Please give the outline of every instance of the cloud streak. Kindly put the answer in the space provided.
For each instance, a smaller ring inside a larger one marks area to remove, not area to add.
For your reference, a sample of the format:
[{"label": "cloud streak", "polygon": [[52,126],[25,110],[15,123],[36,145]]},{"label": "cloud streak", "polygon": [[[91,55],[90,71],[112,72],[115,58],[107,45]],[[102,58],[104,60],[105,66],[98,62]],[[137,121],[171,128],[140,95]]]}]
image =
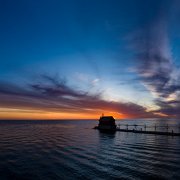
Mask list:
[{"label": "cloud streak", "polygon": [[167,12],[162,11],[162,8],[160,8],[156,17],[151,19],[142,29],[133,36],[131,43],[133,46],[135,51],[136,59],[138,62],[138,66],[136,67],[136,71],[139,75],[141,80],[145,86],[155,97],[155,103],[161,108],[156,112],[158,112],[175,117],[180,117],[178,110],[180,107],[180,98],[179,94],[180,90],[180,75],[179,70],[173,63],[173,59],[168,38],[168,28],[167,30],[168,25],[167,20],[168,22]]},{"label": "cloud streak", "polygon": [[15,108],[35,110],[42,110],[52,112],[66,112],[73,113],[71,112],[84,113],[91,113],[108,111],[109,112],[114,112],[122,114],[127,117],[142,117],[140,118],[149,117],[157,117],[153,113],[147,112],[146,108],[141,106],[137,104],[131,103],[108,101],[102,99],[100,94],[90,94],[87,92],[83,92],[72,87],[67,85],[66,81],[45,75],[44,75],[41,82],[37,83],[33,83],[29,86],[23,88],[16,85],[13,85],[9,83],[4,83],[0,82],[0,107],[9,108]]}]

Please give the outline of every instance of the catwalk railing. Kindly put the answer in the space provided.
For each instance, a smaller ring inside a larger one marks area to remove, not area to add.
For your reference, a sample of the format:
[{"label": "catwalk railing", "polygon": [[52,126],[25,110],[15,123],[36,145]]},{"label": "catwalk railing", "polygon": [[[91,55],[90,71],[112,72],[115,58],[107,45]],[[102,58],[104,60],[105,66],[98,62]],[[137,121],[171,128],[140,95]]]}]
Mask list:
[{"label": "catwalk railing", "polygon": [[143,124],[145,125],[131,124],[121,124],[121,123],[117,125],[117,131],[129,132],[138,133],[151,134],[168,135],[180,136],[180,124],[178,125],[155,125],[157,124],[153,125],[149,125]]}]

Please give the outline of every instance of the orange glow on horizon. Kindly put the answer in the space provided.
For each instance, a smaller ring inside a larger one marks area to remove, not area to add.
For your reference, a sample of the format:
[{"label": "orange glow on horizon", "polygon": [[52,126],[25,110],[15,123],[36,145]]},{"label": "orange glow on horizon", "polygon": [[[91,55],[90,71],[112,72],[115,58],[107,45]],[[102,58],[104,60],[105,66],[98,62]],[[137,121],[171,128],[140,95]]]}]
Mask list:
[{"label": "orange glow on horizon", "polygon": [[[128,114],[123,114],[115,112],[112,110],[100,110],[94,111],[96,110],[90,110],[86,112],[54,112],[42,110],[28,109],[20,109],[4,108],[0,108],[0,119],[3,120],[11,120],[15,119],[24,120],[51,120],[70,119],[76,119],[74,120],[83,119],[93,119],[97,120],[102,114],[102,113],[106,116],[112,116],[116,119],[125,119],[142,118],[146,118],[137,115],[135,116]],[[155,117],[168,117],[167,115],[160,113],[154,113],[155,115]]]},{"label": "orange glow on horizon", "polygon": [[31,120],[50,119],[54,120],[59,119],[97,119],[101,116],[102,112],[104,115],[112,116],[117,119],[122,119],[127,118],[129,117],[122,114],[114,112],[104,111],[100,111],[94,112],[94,111],[86,113],[76,112],[78,113],[70,112],[50,112],[34,110],[29,110],[11,109],[7,108],[1,109],[0,107],[0,119],[10,119]]}]

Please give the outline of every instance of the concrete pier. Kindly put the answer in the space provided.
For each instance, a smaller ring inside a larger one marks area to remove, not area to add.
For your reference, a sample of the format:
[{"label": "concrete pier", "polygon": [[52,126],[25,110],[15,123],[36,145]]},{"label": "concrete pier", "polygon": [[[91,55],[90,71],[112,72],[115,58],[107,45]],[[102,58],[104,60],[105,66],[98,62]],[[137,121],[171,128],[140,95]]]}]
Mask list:
[{"label": "concrete pier", "polygon": [[[133,125],[123,124],[119,124],[114,131],[127,132],[133,133],[146,134],[162,135],[171,136],[180,136],[180,132],[174,132],[174,130],[170,130],[170,127],[164,126],[156,126],[158,125],[153,126],[139,125]],[[161,127],[162,129],[162,127],[166,127],[167,131],[161,131],[157,129]],[[100,130],[98,126],[95,126],[94,129],[98,129]],[[144,128],[137,129],[137,127],[141,127],[143,126]],[[147,130],[147,128],[150,128],[155,130]],[[132,129],[127,129],[130,127],[135,127]],[[127,127],[125,128],[121,128],[122,126]]]},{"label": "concrete pier", "polygon": [[173,131],[169,132],[155,131],[148,131],[140,130],[130,129],[132,130],[128,129],[121,129],[117,128],[116,131],[127,132],[135,133],[148,134],[162,135],[175,136],[180,136],[180,133],[174,132]]}]

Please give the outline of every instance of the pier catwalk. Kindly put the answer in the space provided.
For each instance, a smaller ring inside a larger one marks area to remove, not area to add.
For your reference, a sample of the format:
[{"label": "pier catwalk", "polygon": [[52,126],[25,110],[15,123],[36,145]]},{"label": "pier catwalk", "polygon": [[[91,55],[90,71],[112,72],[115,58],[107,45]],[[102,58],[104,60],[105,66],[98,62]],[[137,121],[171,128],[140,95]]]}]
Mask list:
[{"label": "pier catwalk", "polygon": [[[124,124],[120,124],[116,127],[116,131],[127,132],[137,133],[148,134],[163,135],[176,136],[180,136],[180,126],[177,126],[177,128],[179,129],[179,133],[177,129],[176,133],[173,129],[172,131],[171,128],[169,125],[165,126],[155,126],[157,125],[153,126],[141,125],[135,125],[137,124],[133,125]],[[158,130],[158,128],[162,128],[166,129],[166,131]],[[147,130],[147,128],[151,128],[150,129],[154,128],[154,130]],[[133,129],[128,129],[129,127],[133,127]],[[141,127],[140,129],[136,129],[139,127]],[[120,128],[123,127],[125,128]]]}]

